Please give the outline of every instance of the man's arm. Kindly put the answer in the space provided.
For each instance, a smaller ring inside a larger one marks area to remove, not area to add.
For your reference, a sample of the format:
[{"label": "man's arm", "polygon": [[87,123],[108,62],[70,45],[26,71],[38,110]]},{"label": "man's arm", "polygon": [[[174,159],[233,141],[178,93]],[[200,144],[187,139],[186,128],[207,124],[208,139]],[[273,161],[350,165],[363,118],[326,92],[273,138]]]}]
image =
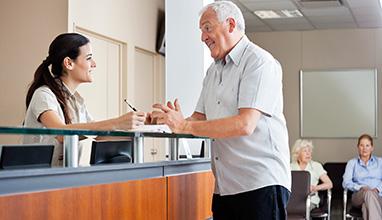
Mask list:
[{"label": "man's arm", "polygon": [[256,127],[258,121],[261,115],[261,112],[255,109],[248,108],[244,108],[239,110],[239,114],[234,116],[214,120],[198,121],[187,121],[182,133],[188,133],[192,134],[196,136],[205,136],[213,138],[225,138],[232,137],[245,136],[249,135],[253,133]]},{"label": "man's arm", "polygon": [[185,119],[188,121],[205,121],[206,119],[206,118],[205,114],[199,113],[200,112],[195,112],[189,117]]}]

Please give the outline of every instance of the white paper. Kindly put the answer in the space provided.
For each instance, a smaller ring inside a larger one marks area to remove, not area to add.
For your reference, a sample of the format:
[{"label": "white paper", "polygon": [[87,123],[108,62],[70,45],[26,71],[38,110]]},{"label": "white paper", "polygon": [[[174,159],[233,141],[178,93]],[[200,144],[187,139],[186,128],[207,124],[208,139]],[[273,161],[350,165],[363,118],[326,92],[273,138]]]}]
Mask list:
[{"label": "white paper", "polygon": [[142,125],[134,129],[129,130],[129,131],[142,132],[146,132],[163,133],[172,133],[171,129],[166,125]]}]

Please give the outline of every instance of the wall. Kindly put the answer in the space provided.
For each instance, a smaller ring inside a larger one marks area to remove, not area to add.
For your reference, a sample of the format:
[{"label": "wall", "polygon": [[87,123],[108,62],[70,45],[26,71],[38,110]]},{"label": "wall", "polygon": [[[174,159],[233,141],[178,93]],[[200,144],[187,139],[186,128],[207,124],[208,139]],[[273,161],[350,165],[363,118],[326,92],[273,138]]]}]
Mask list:
[{"label": "wall", "polygon": [[[25,98],[28,84],[32,81],[34,72],[37,67],[47,55],[48,48],[49,44],[58,33],[65,32],[68,26],[67,21],[68,5],[67,1],[55,0],[39,0],[33,1],[11,0],[2,0],[0,10],[0,29],[1,29],[0,42],[0,126],[10,126],[21,125],[24,117],[25,110]],[[11,143],[17,138],[14,136],[8,137],[0,136],[0,143]]]},{"label": "wall", "polygon": [[[283,67],[284,103],[284,112],[286,117],[290,140],[289,141],[291,148],[300,134],[299,115],[299,70],[304,69],[356,68],[376,68],[381,72],[382,62],[382,29],[347,29],[345,30],[324,30],[297,32],[267,32],[250,34],[250,37],[255,43],[271,52],[281,63]],[[313,155],[314,159],[323,162],[327,162],[346,161],[358,154],[356,149],[357,139],[353,138],[347,139],[312,139],[315,146]],[[382,139],[376,138],[374,141],[376,155],[382,156]],[[382,123],[381,117],[382,113],[381,108],[379,108],[378,128]],[[382,77],[378,74],[379,85],[381,85]],[[382,102],[380,94],[378,97],[378,103]],[[381,128],[378,132],[378,137],[382,135]],[[354,88],[356,90],[363,88]]]},{"label": "wall", "polygon": [[[37,67],[47,55],[49,44],[57,34],[73,30],[74,24],[93,31],[122,41],[127,43],[127,61],[128,83],[127,98],[133,102],[135,98],[134,89],[134,58],[135,46],[150,51],[155,52],[159,10],[164,11],[164,0],[118,0],[104,1],[98,0],[94,1],[86,0],[81,1],[39,0],[33,2],[17,0],[7,0],[1,2],[0,13],[0,25],[2,32],[0,39],[0,88],[0,126],[10,126],[21,125],[25,111],[25,97],[28,85],[32,81],[34,72]],[[16,137],[0,136],[0,143],[15,143]],[[160,74],[164,75],[164,58],[157,55],[158,62],[163,64],[158,65]],[[164,97],[164,81],[159,89],[160,97]]]},{"label": "wall", "polygon": [[[83,0],[79,1],[73,0],[69,0],[68,30],[73,30],[74,25],[106,36],[118,40],[127,44],[127,94],[125,94],[128,100],[133,104],[138,97],[139,99],[139,94],[134,94],[135,88],[134,78],[135,70],[134,66],[135,62],[135,47],[155,53],[158,24],[158,19],[164,11],[164,0],[112,0],[108,1],[98,0]],[[164,59],[157,55],[158,62],[164,62]],[[160,74],[164,74],[164,66],[163,64]]]},{"label": "wall", "polygon": [[199,27],[199,12],[203,6],[203,1],[175,0],[166,0],[166,86],[166,99],[169,100],[174,101],[175,97],[179,99],[184,115],[187,117],[193,113],[199,96],[201,91],[203,78],[204,78],[204,52]]}]

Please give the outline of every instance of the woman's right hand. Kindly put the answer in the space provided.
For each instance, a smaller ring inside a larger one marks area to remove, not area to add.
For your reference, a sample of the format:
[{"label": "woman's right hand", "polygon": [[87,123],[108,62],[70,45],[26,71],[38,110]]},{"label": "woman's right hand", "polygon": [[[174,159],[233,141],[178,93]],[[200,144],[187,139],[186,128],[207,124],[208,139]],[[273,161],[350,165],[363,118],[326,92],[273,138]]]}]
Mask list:
[{"label": "woman's right hand", "polygon": [[128,130],[136,128],[142,125],[144,125],[144,123],[146,119],[146,114],[143,112],[135,112],[131,111],[117,118],[117,121],[116,128],[122,130]]}]

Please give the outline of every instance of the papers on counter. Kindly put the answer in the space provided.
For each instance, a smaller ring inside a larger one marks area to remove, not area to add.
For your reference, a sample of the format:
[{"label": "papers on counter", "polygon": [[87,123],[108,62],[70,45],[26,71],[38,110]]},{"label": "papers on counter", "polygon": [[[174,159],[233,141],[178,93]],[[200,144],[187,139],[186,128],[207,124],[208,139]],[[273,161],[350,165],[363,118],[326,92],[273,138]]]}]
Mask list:
[{"label": "papers on counter", "polygon": [[143,125],[134,129],[128,130],[130,131],[141,132],[145,132],[162,133],[172,133],[171,129],[166,125]]}]

